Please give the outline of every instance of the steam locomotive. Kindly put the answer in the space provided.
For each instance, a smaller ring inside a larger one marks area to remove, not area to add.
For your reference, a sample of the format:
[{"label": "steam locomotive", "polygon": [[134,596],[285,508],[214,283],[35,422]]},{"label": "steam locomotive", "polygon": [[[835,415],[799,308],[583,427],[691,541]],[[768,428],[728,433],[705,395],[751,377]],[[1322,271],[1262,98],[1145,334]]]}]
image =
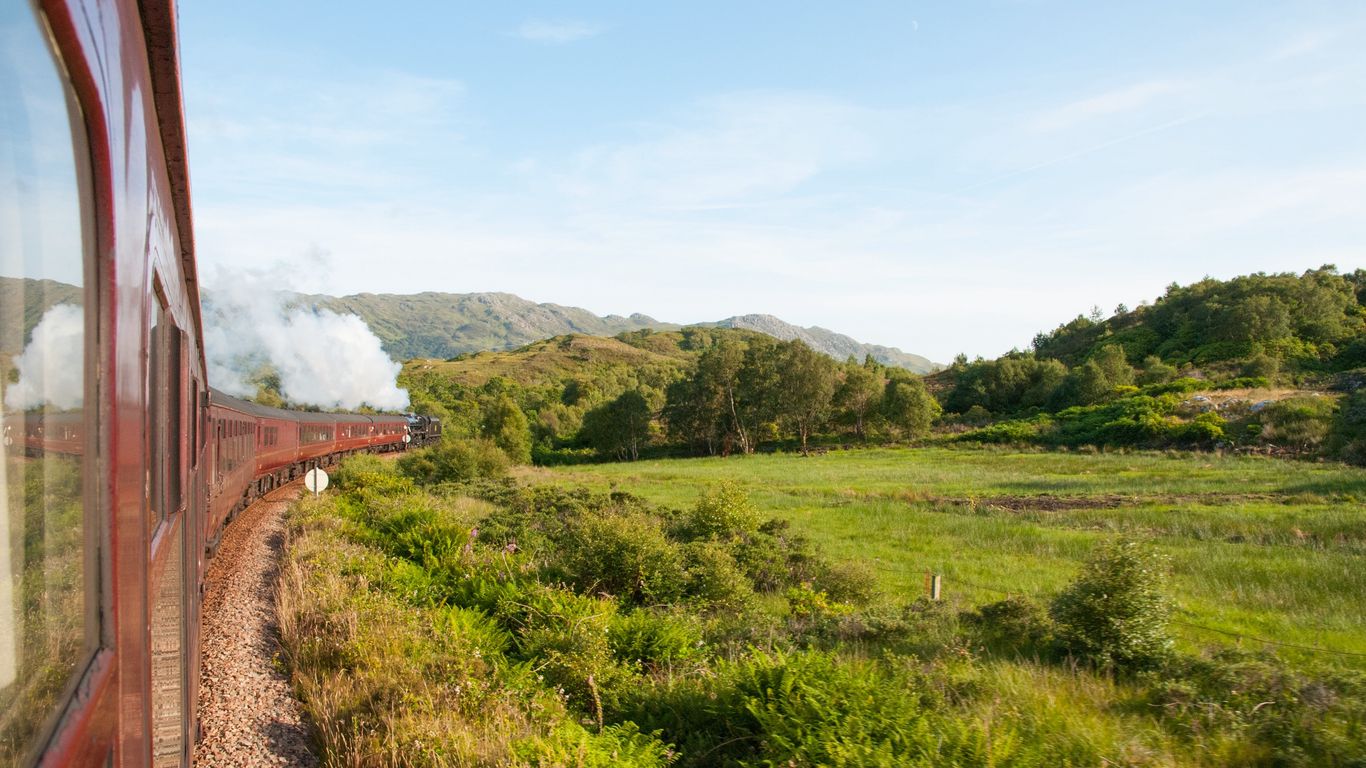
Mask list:
[{"label": "steam locomotive", "polygon": [[175,766],[189,764],[196,726],[200,609],[206,558],[228,520],[257,496],[352,453],[400,450],[440,439],[440,421],[421,416],[302,413],[258,406],[210,389],[205,362],[190,202],[174,0],[0,0],[0,419],[6,447],[0,459],[0,766]]}]

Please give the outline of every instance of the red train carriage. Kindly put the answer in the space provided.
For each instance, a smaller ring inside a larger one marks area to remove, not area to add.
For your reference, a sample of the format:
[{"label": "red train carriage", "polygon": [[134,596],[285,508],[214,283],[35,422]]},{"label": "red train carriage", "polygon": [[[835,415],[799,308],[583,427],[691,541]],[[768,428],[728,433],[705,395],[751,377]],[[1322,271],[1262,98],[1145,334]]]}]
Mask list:
[{"label": "red train carriage", "polygon": [[407,444],[407,418],[400,416],[298,412],[268,407],[235,398],[217,390],[210,390],[208,420],[210,442],[206,467],[211,500],[204,524],[205,538],[212,546],[223,525],[254,499],[303,475],[310,467],[329,467],[348,454],[365,451],[401,450]]},{"label": "red train carriage", "polygon": [[424,443],[440,433],[440,423],[420,417],[304,414],[265,408],[209,392],[193,249],[173,3],[169,0],[41,0],[0,4],[0,305],[0,419],[9,447],[0,456],[0,765],[176,766],[189,763],[199,666],[198,627],[205,551],[227,517],[255,495],[349,452],[400,449],[416,424]]},{"label": "red train carriage", "polygon": [[39,3],[7,2],[0,9],[0,231],[0,361],[5,423],[31,435],[30,422],[71,421],[74,446],[24,457],[7,452],[0,466],[0,646],[0,764],[167,765],[187,762],[194,719],[191,705],[197,671],[198,577],[202,545],[196,526],[206,495],[198,479],[204,441],[197,416],[206,392],[186,174],[173,7],[167,0],[138,3],[91,0],[45,0]]}]

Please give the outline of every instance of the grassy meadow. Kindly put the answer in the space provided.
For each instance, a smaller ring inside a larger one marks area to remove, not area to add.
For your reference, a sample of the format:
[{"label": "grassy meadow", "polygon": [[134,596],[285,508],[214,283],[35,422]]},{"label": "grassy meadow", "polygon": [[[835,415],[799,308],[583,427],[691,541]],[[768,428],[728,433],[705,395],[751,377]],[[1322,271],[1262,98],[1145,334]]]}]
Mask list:
[{"label": "grassy meadow", "polygon": [[[1341,465],[1207,454],[1036,452],[987,448],[899,448],[514,469],[492,442],[451,441],[392,461],[356,456],[338,468],[335,489],[292,510],[279,594],[283,656],[315,732],[325,766],[844,766],[1309,768],[1366,766],[1366,526],[1366,472]],[[924,600],[925,571],[944,575],[944,600]],[[1174,609],[1169,627],[1159,618],[1168,600]]]},{"label": "grassy meadow", "polygon": [[[924,593],[924,572],[943,573],[944,599],[967,606],[993,601],[1008,593],[1048,598],[1067,582],[1099,540],[1120,537],[1147,539],[1171,558],[1170,595],[1176,600],[1176,620],[1217,630],[1363,655],[1308,653],[1281,647],[1280,655],[1366,668],[1366,471],[1344,465],[1201,453],[1109,453],[1025,452],[1001,449],[926,448],[837,451],[808,457],[792,454],[648,461],[520,471],[521,480],[624,490],[665,506],[686,507],[720,480],[741,484],[764,514],[788,519],[834,559],[863,562],[873,568],[884,590],[910,601]],[[1178,624],[1173,631],[1185,646],[1239,643],[1236,638]],[[1264,645],[1242,640],[1243,648]]]}]

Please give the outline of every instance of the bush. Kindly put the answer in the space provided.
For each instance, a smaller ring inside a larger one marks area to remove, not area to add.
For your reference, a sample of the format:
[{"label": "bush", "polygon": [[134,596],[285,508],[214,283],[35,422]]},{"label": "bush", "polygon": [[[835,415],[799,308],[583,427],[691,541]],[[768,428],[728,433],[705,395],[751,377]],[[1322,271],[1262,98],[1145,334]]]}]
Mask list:
[{"label": "bush", "polygon": [[736,561],[758,592],[771,592],[814,579],[823,566],[807,539],[791,532],[789,522],[775,519],[765,523],[756,531],[732,542],[731,551]]},{"label": "bush", "polygon": [[467,440],[449,440],[432,447],[408,453],[398,460],[398,471],[420,484],[431,484],[447,482],[461,482],[484,478],[499,478],[506,475],[510,464],[508,457],[494,442],[483,439]]},{"label": "bush", "polygon": [[913,666],[851,660],[829,653],[810,651],[787,654],[755,653],[736,661],[717,664],[713,676],[673,676],[632,694],[620,714],[677,746],[682,756],[679,766],[896,766],[900,768],[929,768],[933,766],[1058,765],[1064,762],[1044,757],[1050,746],[1026,743],[1008,719],[989,724],[952,719],[945,701]]},{"label": "bush", "polygon": [[666,538],[657,519],[638,512],[616,512],[585,515],[569,522],[565,537],[557,546],[557,563],[563,568],[566,579],[585,592],[605,592],[637,606],[673,602],[684,594],[686,578],[681,550]]},{"label": "bush", "polygon": [[333,471],[332,480],[338,489],[344,491],[354,491],[369,487],[382,487],[386,490],[394,490],[401,487],[410,488],[412,484],[405,478],[401,478],[394,463],[370,454],[359,454],[345,458]]},{"label": "bush", "polygon": [[613,601],[578,595],[566,590],[544,585],[537,585],[520,593],[518,599],[502,601],[496,608],[499,620],[515,633],[516,653],[520,658],[534,662],[547,681],[564,692],[575,705],[588,712],[598,710],[605,692],[610,692],[631,675],[614,659],[608,640],[608,629],[617,606]]},{"label": "bush", "polygon": [[744,489],[732,481],[725,481],[702,495],[691,510],[681,518],[679,528],[679,535],[686,540],[713,538],[724,539],[737,537],[755,531],[759,526],[760,519],[758,511],[750,501]]},{"label": "bush", "polygon": [[1148,667],[1166,658],[1171,648],[1167,627],[1170,604],[1160,588],[1166,567],[1165,559],[1136,541],[1103,545],[1084,566],[1079,576],[1055,598],[1051,606],[1051,615],[1057,626],[1058,639],[1067,651],[1102,668],[1124,670]]},{"label": "bush", "polygon": [[992,649],[1023,655],[1041,655],[1047,652],[1052,639],[1053,627],[1049,616],[1042,607],[1027,597],[1011,596],[1003,600],[983,606],[963,615],[963,622],[974,630],[979,640]]},{"label": "bush", "polygon": [[962,423],[972,426],[981,426],[986,424],[992,419],[992,415],[990,411],[980,405],[973,405],[963,413],[960,419]]},{"label": "bush", "polygon": [[703,603],[725,609],[735,609],[745,604],[753,594],[753,587],[727,548],[717,541],[691,542],[685,548],[687,567],[687,594]]},{"label": "bush", "polygon": [[855,605],[865,605],[872,601],[878,593],[877,577],[871,568],[864,564],[856,562],[847,562],[829,565],[821,569],[814,582],[814,586],[827,594],[834,600]]},{"label": "bush", "polygon": [[1212,412],[1206,412],[1198,415],[1192,420],[1180,428],[1178,433],[1183,442],[1202,445],[1209,445],[1224,438],[1227,421],[1217,414]]}]

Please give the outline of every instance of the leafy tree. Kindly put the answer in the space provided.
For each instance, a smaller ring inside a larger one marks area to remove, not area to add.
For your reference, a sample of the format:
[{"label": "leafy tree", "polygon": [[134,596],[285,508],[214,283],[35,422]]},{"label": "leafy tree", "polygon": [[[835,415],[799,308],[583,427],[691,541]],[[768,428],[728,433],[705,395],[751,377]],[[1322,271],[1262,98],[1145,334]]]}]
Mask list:
[{"label": "leafy tree", "polygon": [[1263,352],[1259,352],[1245,363],[1241,372],[1244,377],[1255,378],[1264,378],[1273,382],[1279,375],[1281,366],[1279,360]]},{"label": "leafy tree", "polygon": [[1131,385],[1134,381],[1134,373],[1132,368],[1129,364],[1123,347],[1116,345],[1102,346],[1093,358],[1094,362],[1099,366],[1110,389],[1119,386]]},{"label": "leafy tree", "polygon": [[1101,402],[1108,397],[1112,387],[1105,371],[1097,361],[1092,360],[1073,370],[1069,376],[1068,388],[1072,401],[1079,404],[1088,405]]},{"label": "leafy tree", "polygon": [[881,373],[871,366],[846,365],[843,376],[835,395],[835,402],[847,420],[853,425],[855,437],[866,440],[866,422],[869,416],[877,411],[883,391],[883,385]]},{"label": "leafy tree", "polygon": [[809,436],[824,423],[829,413],[835,388],[835,362],[827,356],[814,350],[798,339],[781,345],[775,360],[782,375],[777,378],[777,411],[780,418],[798,434],[803,454],[807,453]]},{"label": "leafy tree", "polygon": [[633,461],[639,458],[639,451],[649,440],[649,427],[652,416],[651,408],[642,393],[633,390],[624,393],[612,401],[585,414],[581,432],[591,445],[601,452],[614,455],[620,459]]},{"label": "leafy tree", "polygon": [[896,377],[886,383],[882,400],[883,414],[887,421],[909,438],[918,438],[928,434],[931,426],[942,410],[940,405],[930,394],[921,380],[909,377]]},{"label": "leafy tree", "polygon": [[509,394],[502,392],[494,397],[490,403],[483,409],[482,435],[494,441],[514,463],[529,464],[531,456],[531,436],[527,418]]},{"label": "leafy tree", "polygon": [[744,452],[751,453],[778,420],[784,397],[782,379],[788,373],[784,369],[784,344],[769,337],[756,337],[749,342],[744,351],[741,368],[738,372],[733,406],[734,428]]}]

